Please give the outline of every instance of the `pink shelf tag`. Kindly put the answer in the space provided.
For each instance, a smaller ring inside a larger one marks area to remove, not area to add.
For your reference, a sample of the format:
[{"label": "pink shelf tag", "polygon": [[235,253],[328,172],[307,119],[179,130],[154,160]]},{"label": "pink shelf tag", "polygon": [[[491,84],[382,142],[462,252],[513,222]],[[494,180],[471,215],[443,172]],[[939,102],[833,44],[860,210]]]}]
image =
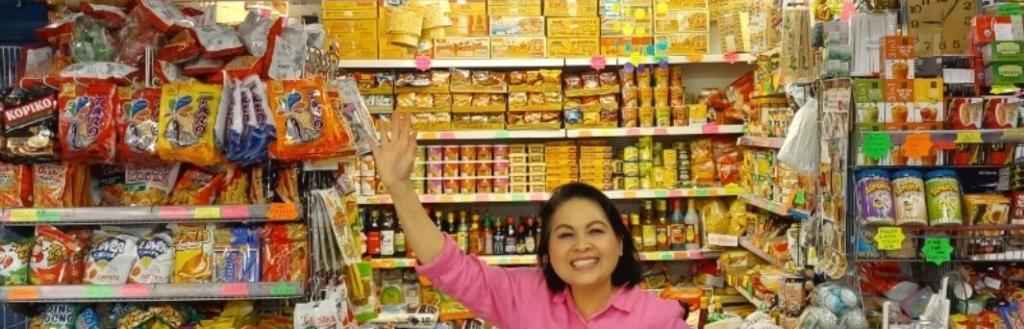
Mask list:
[{"label": "pink shelf tag", "polygon": [[221,285],[220,293],[225,296],[244,296],[249,295],[248,285],[244,283],[225,283]]},{"label": "pink shelf tag", "polygon": [[442,132],[440,135],[440,139],[447,140],[455,139],[455,137],[454,133],[450,132]]},{"label": "pink shelf tag", "polygon": [[484,202],[491,201],[488,194],[475,194],[475,201],[478,202]]},{"label": "pink shelf tag", "polygon": [[666,128],[655,128],[654,131],[654,135],[662,136],[667,135],[668,135],[668,132]]},{"label": "pink shelf tag", "polygon": [[437,198],[435,196],[431,195],[424,195],[421,198],[423,203],[424,202],[429,203],[433,202],[436,202]]},{"label": "pink shelf tag", "polygon": [[221,207],[221,214],[222,218],[247,218],[251,217],[249,211],[249,206],[231,205],[225,205]]},{"label": "pink shelf tag", "polygon": [[530,200],[536,201],[540,201],[545,199],[545,197],[543,193],[531,193],[530,196]]},{"label": "pink shelf tag", "polygon": [[730,64],[734,64],[738,62],[739,56],[739,54],[734,52],[730,52],[723,55],[723,57],[724,61]]},{"label": "pink shelf tag", "polygon": [[639,136],[640,134],[640,130],[635,128],[631,128],[626,130],[626,136]]},{"label": "pink shelf tag", "polygon": [[702,126],[702,133],[707,134],[715,134],[719,133],[719,128],[717,124],[713,123],[707,123]]},{"label": "pink shelf tag", "polygon": [[188,208],[184,207],[160,207],[158,214],[161,219],[190,219],[190,212]]},{"label": "pink shelf tag", "polygon": [[669,189],[668,192],[669,197],[682,197],[683,195],[683,191],[679,189]]},{"label": "pink shelf tag", "polygon": [[602,55],[595,55],[591,58],[590,63],[592,69],[599,71],[604,70],[606,66],[606,58]]},{"label": "pink shelf tag", "polygon": [[431,59],[429,56],[423,55],[419,55],[415,57],[415,61],[416,69],[422,71],[426,71],[430,70],[431,66]]},{"label": "pink shelf tag", "polygon": [[129,298],[148,297],[150,294],[148,286],[139,284],[128,284],[121,287],[119,296],[123,298]]}]

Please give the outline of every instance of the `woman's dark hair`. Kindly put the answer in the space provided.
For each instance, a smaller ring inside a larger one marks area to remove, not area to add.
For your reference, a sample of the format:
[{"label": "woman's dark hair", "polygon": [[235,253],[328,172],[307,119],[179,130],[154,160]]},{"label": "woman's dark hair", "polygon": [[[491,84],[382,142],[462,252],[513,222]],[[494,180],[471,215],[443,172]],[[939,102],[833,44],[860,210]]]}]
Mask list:
[{"label": "woman's dark hair", "polygon": [[542,231],[537,250],[537,256],[549,289],[554,292],[559,292],[565,290],[566,284],[557,274],[551,265],[548,254],[550,245],[549,241],[553,222],[552,218],[557,209],[561,207],[567,201],[578,198],[593,201],[602,209],[612,229],[622,245],[622,254],[611,276],[612,285],[618,287],[624,286],[633,287],[642,280],[642,269],[636,247],[628,229],[620,219],[620,213],[610,199],[599,190],[589,185],[582,183],[569,183],[556,189],[550,199],[541,206],[540,217],[542,221]]}]

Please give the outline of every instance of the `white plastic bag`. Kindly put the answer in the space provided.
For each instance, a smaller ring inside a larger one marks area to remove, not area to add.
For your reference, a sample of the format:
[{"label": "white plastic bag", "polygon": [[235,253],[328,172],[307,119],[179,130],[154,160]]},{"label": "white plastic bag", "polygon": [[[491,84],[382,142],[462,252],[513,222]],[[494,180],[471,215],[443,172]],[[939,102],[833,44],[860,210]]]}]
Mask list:
[{"label": "white plastic bag", "polygon": [[814,98],[805,96],[803,88],[790,86],[788,92],[796,99],[798,104],[803,101],[788,130],[784,141],[778,153],[778,160],[797,171],[810,174],[815,174],[819,171],[820,141],[820,132],[818,128],[818,115],[817,111],[818,101]]}]

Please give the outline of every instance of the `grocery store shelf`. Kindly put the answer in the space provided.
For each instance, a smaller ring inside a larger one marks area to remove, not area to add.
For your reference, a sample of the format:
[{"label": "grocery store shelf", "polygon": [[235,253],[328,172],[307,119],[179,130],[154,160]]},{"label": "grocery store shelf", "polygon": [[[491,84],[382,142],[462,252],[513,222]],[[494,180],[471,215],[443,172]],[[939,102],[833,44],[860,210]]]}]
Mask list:
[{"label": "grocery store shelf", "polygon": [[1024,128],[1013,128],[1011,129],[984,129],[962,130],[923,130],[901,131],[862,131],[859,137],[863,141],[866,134],[886,134],[890,135],[892,145],[902,145],[908,136],[914,134],[928,134],[932,143],[939,149],[952,149],[954,144],[1002,143],[1017,143],[1024,142]]},{"label": "grocery store shelf", "polygon": [[806,219],[811,215],[805,211],[791,208],[775,202],[767,200],[748,194],[740,194],[739,198],[745,201],[749,205],[774,213],[781,216],[790,216],[799,219]]},{"label": "grocery store shelf", "polygon": [[[576,66],[591,66],[591,58],[520,58],[512,59],[431,59],[430,68],[496,68],[519,67],[553,67]],[[670,56],[664,57],[669,64],[692,64],[703,63],[710,64],[733,63],[751,63],[756,60],[755,56],[748,54],[736,54],[732,55],[718,54],[709,54],[705,55],[683,56]],[[345,68],[385,69],[416,69],[415,59],[365,59],[363,60],[339,60],[340,67]],[[624,65],[630,62],[629,57],[608,57],[605,62],[607,66]],[[646,56],[641,60],[641,64],[660,64],[660,57]]]},{"label": "grocery store shelf", "polygon": [[742,289],[738,287],[733,287],[734,291],[735,290],[749,302],[754,305],[758,309],[769,309],[771,305],[764,301],[757,298],[745,289]]},{"label": "grocery store shelf", "polygon": [[672,136],[695,135],[720,134],[738,134],[743,132],[743,125],[728,125],[706,124],[704,125],[681,126],[675,127],[654,127],[632,128],[607,128],[585,129],[570,129],[566,130],[566,137],[572,138],[589,137],[623,137],[646,136]]},{"label": "grocery store shelf", "polygon": [[783,143],[784,138],[763,137],[747,136],[743,136],[738,139],[738,145],[745,146],[767,148],[780,149]]},{"label": "grocery store shelf", "polygon": [[[750,64],[756,60],[756,56],[744,53],[730,55],[722,54],[713,54],[686,56],[666,56],[665,58],[668,64],[695,64],[702,63],[711,64],[734,63],[743,63]],[[660,63],[659,57],[646,57],[641,60],[641,64],[656,64]],[[616,59],[619,65],[623,65],[630,62],[629,57],[620,57]]]},{"label": "grocery store shelf", "polygon": [[785,264],[774,257],[768,254],[748,239],[741,239],[739,244],[745,249],[756,255],[766,261],[770,264],[777,267],[781,269],[785,269]]},{"label": "grocery store shelf", "polygon": [[105,224],[135,224],[177,222],[247,222],[292,221],[299,219],[301,212],[301,206],[293,203],[275,203],[271,204],[236,205],[185,206],[123,207],[42,208],[19,208],[3,209],[0,213],[0,223],[8,225],[32,225],[42,223],[58,225]]},{"label": "grocery store shelf", "polygon": [[207,283],[185,284],[139,284],[117,285],[54,285],[32,286],[8,286],[0,287],[0,300],[8,302],[94,302],[139,301],[189,301],[239,299],[285,299],[303,296],[303,287],[301,282],[262,282],[260,283]]},{"label": "grocery store shelf", "polygon": [[[628,200],[634,199],[670,198],[681,197],[706,197],[735,196],[741,193],[742,189],[734,184],[726,187],[637,190],[621,190],[605,191],[605,195],[612,199]],[[532,193],[489,193],[467,194],[420,195],[421,203],[462,203],[485,202],[522,202],[545,201],[550,197],[550,193],[544,192],[536,192]],[[392,200],[389,195],[375,195],[373,196],[358,196],[358,204],[392,204]]]},{"label": "grocery store shelf", "polygon": [[556,130],[481,130],[459,131],[435,132],[418,132],[417,140],[476,140],[499,139],[535,139],[564,138],[567,132],[561,128]]},{"label": "grocery store shelf", "polygon": [[[694,250],[692,251],[666,251],[640,252],[639,254],[641,261],[683,261],[692,260],[715,259],[719,257],[720,253],[716,251]],[[532,265],[536,264],[536,255],[498,255],[496,256],[478,256],[478,258],[491,265],[508,266],[515,266]],[[417,261],[412,258],[375,258],[370,259],[371,267],[388,269],[391,268],[409,268],[417,265]]]}]

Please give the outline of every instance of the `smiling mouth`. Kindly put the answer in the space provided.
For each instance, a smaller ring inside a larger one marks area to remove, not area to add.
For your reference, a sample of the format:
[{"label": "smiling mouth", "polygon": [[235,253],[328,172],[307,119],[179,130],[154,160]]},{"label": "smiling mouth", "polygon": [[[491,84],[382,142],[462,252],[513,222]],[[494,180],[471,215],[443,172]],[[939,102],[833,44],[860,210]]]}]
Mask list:
[{"label": "smiling mouth", "polygon": [[592,257],[590,258],[582,258],[573,260],[570,264],[574,270],[579,271],[588,271],[596,268],[600,258]]}]

